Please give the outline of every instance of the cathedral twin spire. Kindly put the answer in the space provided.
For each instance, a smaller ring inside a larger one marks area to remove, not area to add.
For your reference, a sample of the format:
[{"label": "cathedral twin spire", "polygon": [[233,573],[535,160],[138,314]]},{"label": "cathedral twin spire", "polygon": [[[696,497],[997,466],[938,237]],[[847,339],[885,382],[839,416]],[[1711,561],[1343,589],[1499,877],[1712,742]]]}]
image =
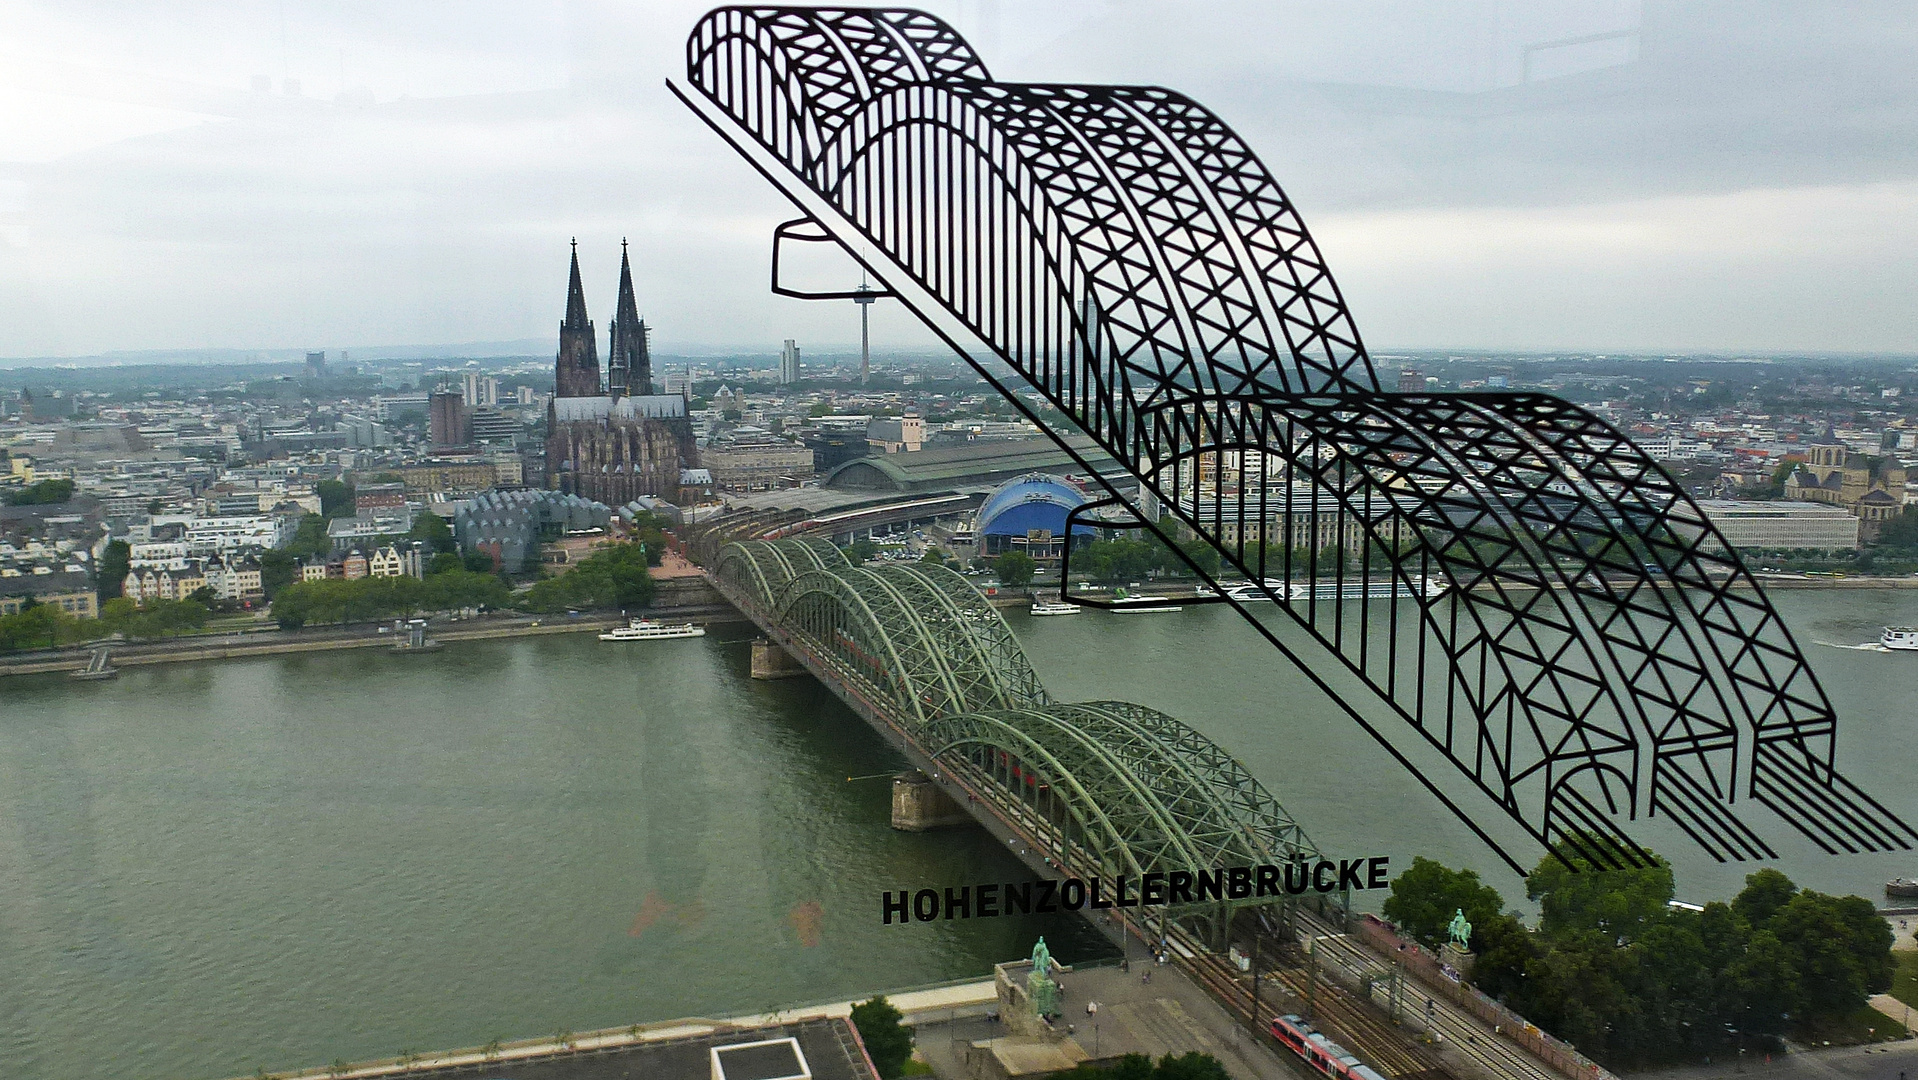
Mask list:
[{"label": "cathedral twin spire", "polygon": [[602,388],[594,327],[587,313],[577,253],[577,238],[573,239],[566,316],[560,327],[560,348],[556,357],[555,392],[558,397],[649,395],[653,393],[648,337],[649,330],[638,316],[625,240],[622,240],[622,261],[616,312],[611,332],[606,385]]}]

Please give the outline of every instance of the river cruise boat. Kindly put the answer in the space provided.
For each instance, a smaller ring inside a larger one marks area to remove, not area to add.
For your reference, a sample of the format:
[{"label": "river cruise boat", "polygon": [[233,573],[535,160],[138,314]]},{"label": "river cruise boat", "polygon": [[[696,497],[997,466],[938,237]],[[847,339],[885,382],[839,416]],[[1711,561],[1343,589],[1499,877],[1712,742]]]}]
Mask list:
[{"label": "river cruise boat", "polygon": [[1883,628],[1880,644],[1887,649],[1899,651],[1918,651],[1918,627],[1888,626]]},{"label": "river cruise boat", "polygon": [[1888,896],[1904,898],[1918,897],[1918,879],[1903,877],[1886,882],[1885,891]]},{"label": "river cruise boat", "polygon": [[1447,587],[1443,582],[1429,578],[1420,578],[1415,586],[1394,577],[1366,581],[1348,579],[1343,582],[1327,579],[1291,582],[1268,579],[1263,589],[1256,585],[1242,585],[1227,590],[1227,595],[1242,602],[1266,600],[1269,592],[1290,602],[1368,599],[1409,598],[1416,594],[1431,598],[1441,595]]},{"label": "river cruise boat", "polygon": [[702,627],[689,624],[670,625],[654,620],[633,618],[627,627],[619,628],[597,635],[601,641],[625,641],[679,638],[693,638],[705,636],[706,630]]},{"label": "river cruise boat", "polygon": [[1055,601],[1039,601],[1035,600],[1031,605],[1029,613],[1034,616],[1053,616],[1076,615],[1082,610],[1080,606],[1075,604]]},{"label": "river cruise boat", "polygon": [[1163,597],[1128,595],[1124,589],[1119,589],[1111,602],[1112,606],[1109,610],[1118,613],[1165,613],[1182,611],[1181,605],[1166,603]]}]

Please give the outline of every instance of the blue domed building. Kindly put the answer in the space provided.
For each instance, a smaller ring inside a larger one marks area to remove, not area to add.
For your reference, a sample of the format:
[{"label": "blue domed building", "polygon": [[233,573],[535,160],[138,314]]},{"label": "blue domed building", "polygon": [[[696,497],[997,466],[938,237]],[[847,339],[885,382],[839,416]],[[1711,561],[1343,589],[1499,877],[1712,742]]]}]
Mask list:
[{"label": "blue domed building", "polygon": [[[1060,559],[1068,512],[1089,501],[1084,492],[1062,476],[1034,472],[1006,482],[989,495],[978,512],[976,529],[981,557],[991,558],[1008,551],[1020,551],[1039,561]],[[1074,537],[1092,538],[1096,530],[1081,523],[1073,528]]]}]

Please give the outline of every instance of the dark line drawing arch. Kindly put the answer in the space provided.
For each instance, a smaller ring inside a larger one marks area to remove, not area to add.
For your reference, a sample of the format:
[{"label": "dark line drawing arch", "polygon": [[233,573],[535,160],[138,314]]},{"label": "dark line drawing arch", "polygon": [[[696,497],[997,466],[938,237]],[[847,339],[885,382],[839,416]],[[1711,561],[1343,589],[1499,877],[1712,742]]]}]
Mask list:
[{"label": "dark line drawing arch", "polygon": [[[1344,692],[1236,599],[1251,624],[1513,867],[1522,865],[1450,796],[1455,783],[1409,757],[1435,750],[1538,845],[1569,844],[1602,866],[1643,861],[1624,823],[1663,814],[1717,859],[1772,857],[1767,831],[1781,822],[1828,852],[1910,848],[1918,833],[1834,770],[1836,716],[1797,645],[1733,550],[1668,473],[1597,415],[1541,393],[1386,393],[1316,242],[1263,163],[1213,112],[1167,88],[997,83],[960,36],[934,17],[905,9],[718,8],[697,25],[688,44],[685,104],[1071,454],[1072,448],[984,362],[997,360],[1139,479],[1137,496],[1110,489],[1155,534],[1186,530],[1211,542],[1231,570],[1264,580],[1272,530],[1285,538],[1329,512],[1339,541],[1331,566],[1310,546],[1314,579],[1273,602],[1364,689]],[[1386,579],[1447,584],[1435,593],[1371,595],[1375,557]],[[766,86],[803,82],[794,118],[760,107]],[[1220,464],[1209,481],[1178,466],[1208,456]],[[816,145],[790,137],[789,128],[817,132]],[[1754,801],[1777,817],[1747,815]]]}]

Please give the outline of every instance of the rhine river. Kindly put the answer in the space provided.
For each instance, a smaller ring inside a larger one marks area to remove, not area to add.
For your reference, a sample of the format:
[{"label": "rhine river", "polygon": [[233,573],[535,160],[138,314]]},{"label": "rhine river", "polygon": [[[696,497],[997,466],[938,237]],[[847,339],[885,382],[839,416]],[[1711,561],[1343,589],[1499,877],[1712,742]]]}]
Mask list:
[{"label": "rhine river", "polygon": [[[917,835],[890,830],[886,779],[902,763],[860,721],[810,680],[757,684],[746,677],[748,628],[734,625],[696,640],[607,645],[588,634],[469,643],[410,658],[370,650],[130,669],[106,684],[75,684],[61,675],[0,680],[0,1074],[32,1080],[197,1080],[683,1016],[746,1012],[989,973],[991,963],[1024,955],[1040,932],[1066,960],[1107,950],[1086,926],[1066,917],[879,926],[881,890],[1023,878],[1025,871],[977,829]],[[1197,607],[1177,614],[1010,619],[1056,699],[1129,698],[1180,716],[1240,756],[1330,854],[1390,855],[1396,871],[1418,853],[1477,868],[1521,906],[1524,886],[1229,610]],[[1774,595],[1841,712],[1840,765],[1895,811],[1916,820],[1918,658],[1815,646],[1873,640],[1884,623],[1918,624],[1918,590],[1780,592]],[[1779,865],[1803,885],[1879,899],[1885,878],[1918,871],[1918,855],[1837,859],[1788,843]],[[1728,897],[1751,866],[1721,867],[1655,828],[1644,835],[1677,863],[1681,899]]]}]

